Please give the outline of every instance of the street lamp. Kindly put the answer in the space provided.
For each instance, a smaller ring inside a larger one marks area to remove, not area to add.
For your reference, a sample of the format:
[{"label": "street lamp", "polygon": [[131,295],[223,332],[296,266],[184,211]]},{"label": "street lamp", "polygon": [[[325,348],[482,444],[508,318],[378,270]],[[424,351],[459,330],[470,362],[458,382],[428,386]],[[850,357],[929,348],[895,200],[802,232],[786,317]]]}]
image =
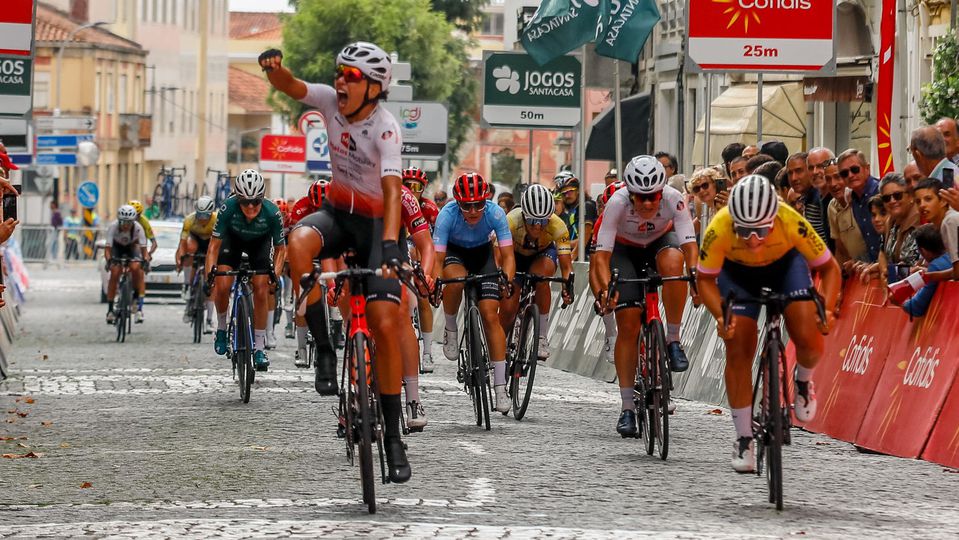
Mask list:
[{"label": "street lamp", "polygon": [[96,22],[84,24],[76,28],[68,34],[66,40],[60,42],[57,55],[57,76],[56,93],[57,115],[61,109],[61,74],[64,49],[67,43],[71,42],[78,33],[85,29],[102,26],[111,23],[107,21],[96,21]]}]

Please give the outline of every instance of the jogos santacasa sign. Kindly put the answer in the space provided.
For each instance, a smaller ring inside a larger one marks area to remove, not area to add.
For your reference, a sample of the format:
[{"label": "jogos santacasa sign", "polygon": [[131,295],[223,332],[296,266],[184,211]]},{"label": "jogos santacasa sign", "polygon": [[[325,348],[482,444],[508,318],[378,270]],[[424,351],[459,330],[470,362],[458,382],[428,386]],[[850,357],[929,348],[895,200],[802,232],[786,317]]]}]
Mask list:
[{"label": "jogos santacasa sign", "polygon": [[581,83],[581,64],[578,58],[571,56],[561,56],[541,66],[529,55],[524,53],[484,51],[484,89],[482,119],[492,127],[547,128],[571,128],[580,123]]},{"label": "jogos santacasa sign", "polygon": [[835,32],[835,2],[823,0],[687,0],[688,38],[687,67],[692,70],[772,72],[830,72],[835,70],[834,36]]}]

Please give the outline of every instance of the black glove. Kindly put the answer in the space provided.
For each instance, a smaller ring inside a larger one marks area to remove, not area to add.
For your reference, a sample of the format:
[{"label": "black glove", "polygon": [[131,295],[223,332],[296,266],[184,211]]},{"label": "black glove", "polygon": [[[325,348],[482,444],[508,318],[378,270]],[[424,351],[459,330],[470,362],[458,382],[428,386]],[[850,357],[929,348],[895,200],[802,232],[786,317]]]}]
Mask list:
[{"label": "black glove", "polygon": [[403,257],[397,241],[391,240],[384,240],[382,243],[382,256],[383,264],[396,268],[402,264]]},{"label": "black glove", "polygon": [[274,48],[272,48],[267,50],[260,54],[258,58],[258,62],[264,72],[268,72],[272,71],[272,68],[264,67],[263,64],[264,61],[274,58],[279,58],[281,61],[283,56],[281,51]]},{"label": "black glove", "polygon": [[207,274],[205,283],[203,285],[203,291],[206,296],[210,296],[213,287],[215,276],[216,267],[212,267],[214,268]]}]

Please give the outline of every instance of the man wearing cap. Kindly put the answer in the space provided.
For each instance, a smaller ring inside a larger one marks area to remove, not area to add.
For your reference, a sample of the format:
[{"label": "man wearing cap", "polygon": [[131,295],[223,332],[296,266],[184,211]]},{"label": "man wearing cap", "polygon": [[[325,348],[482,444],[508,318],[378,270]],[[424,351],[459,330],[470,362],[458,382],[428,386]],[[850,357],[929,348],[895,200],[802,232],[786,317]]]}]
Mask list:
[{"label": "man wearing cap", "polygon": [[[564,210],[560,215],[569,230],[571,242],[575,245],[578,240],[580,221],[579,195],[580,185],[579,179],[569,171],[563,171],[554,177],[556,193],[561,194]],[[598,215],[596,202],[587,197],[585,203],[585,239],[592,238],[593,227]]]},{"label": "man wearing cap", "polygon": [[606,174],[604,178],[604,186],[608,186],[615,182],[619,181],[618,174],[618,170],[615,168],[611,168]]}]

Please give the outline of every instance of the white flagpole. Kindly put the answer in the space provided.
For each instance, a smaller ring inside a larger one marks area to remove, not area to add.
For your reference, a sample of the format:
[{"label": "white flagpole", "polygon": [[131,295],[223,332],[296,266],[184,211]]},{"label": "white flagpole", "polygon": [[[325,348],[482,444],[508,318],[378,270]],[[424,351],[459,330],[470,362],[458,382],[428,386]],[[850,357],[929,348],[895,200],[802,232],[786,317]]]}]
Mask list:
[{"label": "white flagpole", "polygon": [[579,145],[579,175],[580,183],[578,213],[579,211],[578,230],[578,260],[585,263],[585,247],[588,239],[584,238],[586,233],[585,228],[585,202],[586,180],[585,176],[586,168],[586,158],[585,154],[587,130],[586,92],[586,63],[587,49],[585,45],[581,48],[581,115]]},{"label": "white flagpole", "polygon": [[615,168],[621,172],[623,163],[622,146],[622,125],[621,102],[621,86],[620,79],[619,60],[614,60],[614,109],[615,149],[615,155],[616,163]]}]

